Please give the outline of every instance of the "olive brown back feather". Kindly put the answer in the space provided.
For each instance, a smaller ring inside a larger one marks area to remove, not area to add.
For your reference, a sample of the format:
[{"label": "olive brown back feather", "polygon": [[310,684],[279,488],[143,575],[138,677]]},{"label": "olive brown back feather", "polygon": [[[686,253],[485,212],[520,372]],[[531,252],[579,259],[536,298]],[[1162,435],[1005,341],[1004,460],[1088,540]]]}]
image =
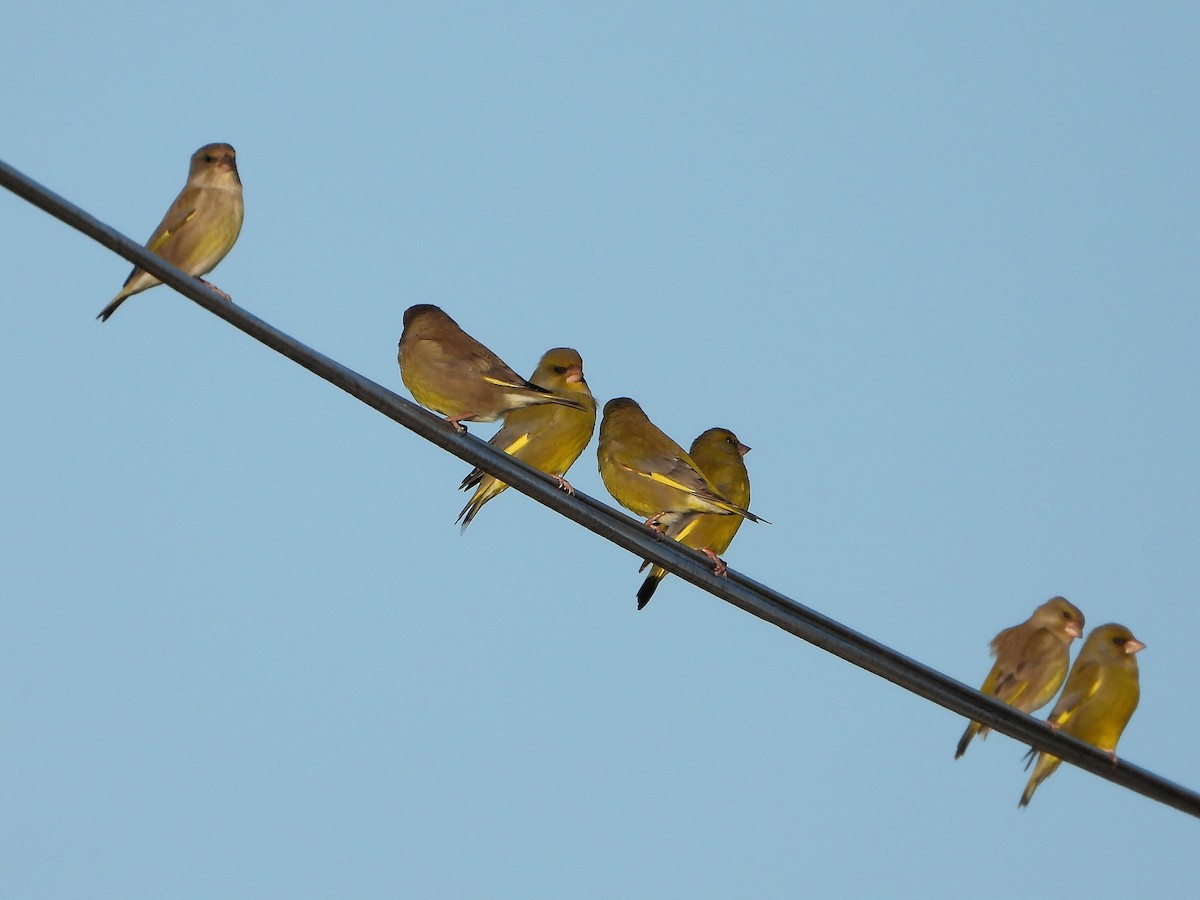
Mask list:
[{"label": "olive brown back feather", "polygon": [[452,318],[435,305],[421,304],[409,308],[404,315],[404,327],[397,352],[401,378],[419,404],[444,415],[456,429],[462,421],[488,422],[497,420],[513,410],[541,404],[554,404],[578,410],[586,410],[586,404],[578,399],[543,388],[522,378],[494,353],[462,330]]}]

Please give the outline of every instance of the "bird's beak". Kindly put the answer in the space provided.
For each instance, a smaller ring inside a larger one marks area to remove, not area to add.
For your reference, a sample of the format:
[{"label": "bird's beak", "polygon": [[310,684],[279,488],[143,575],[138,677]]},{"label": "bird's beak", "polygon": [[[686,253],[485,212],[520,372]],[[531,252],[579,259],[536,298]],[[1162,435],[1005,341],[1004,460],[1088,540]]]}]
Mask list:
[{"label": "bird's beak", "polygon": [[235,171],[236,171],[236,162],[235,157],[231,154],[224,154],[221,158],[220,163],[220,167]]},{"label": "bird's beak", "polygon": [[1124,646],[1124,652],[1128,655],[1132,655],[1144,649],[1146,645],[1142,642],[1134,638],[1129,639]]},{"label": "bird's beak", "polygon": [[573,384],[584,383],[584,376],[581,366],[570,366],[567,370],[564,381],[569,384]]},{"label": "bird's beak", "polygon": [[744,444],[739,442],[737,446],[737,449],[740,455],[743,456],[747,454],[752,448]]},{"label": "bird's beak", "polygon": [[1074,638],[1082,638],[1082,629],[1078,622],[1069,622],[1065,628],[1065,633]]}]

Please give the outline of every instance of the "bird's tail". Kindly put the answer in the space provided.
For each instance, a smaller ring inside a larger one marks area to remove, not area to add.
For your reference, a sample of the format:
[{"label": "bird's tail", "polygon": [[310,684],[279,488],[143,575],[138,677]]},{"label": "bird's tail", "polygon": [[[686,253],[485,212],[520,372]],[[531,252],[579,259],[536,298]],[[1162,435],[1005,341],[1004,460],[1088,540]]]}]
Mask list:
[{"label": "bird's tail", "polygon": [[1062,761],[1043,752],[1039,753],[1031,748],[1025,758],[1030,759],[1037,753],[1037,763],[1018,804],[1019,808],[1027,806],[1039,785],[1056,770]]},{"label": "bird's tail", "polygon": [[955,759],[961,758],[964,754],[969,744],[976,735],[986,736],[988,729],[984,728],[980,723],[972,721],[964,732],[958,744],[955,755]]},{"label": "bird's tail", "polygon": [[637,593],[638,609],[641,610],[646,606],[652,597],[662,579],[668,574],[666,570],[658,566],[654,566]]},{"label": "bird's tail", "polygon": [[123,302],[129,297],[123,293],[116,296],[99,314],[96,318],[102,322],[106,322]]},{"label": "bird's tail", "polygon": [[477,486],[481,483],[486,474],[482,469],[474,468],[468,474],[459,485],[459,489],[464,491]]},{"label": "bird's tail", "polygon": [[507,489],[508,485],[476,469],[466,477],[460,487],[463,491],[477,485],[475,492],[456,518],[456,524],[461,523],[460,534],[465,532],[470,523],[486,503]]},{"label": "bird's tail", "polygon": [[755,523],[772,524],[770,521],[758,516],[750,511],[731,502],[722,499],[718,499],[715,504],[727,510],[732,513],[739,515]]},{"label": "bird's tail", "polygon": [[533,405],[545,403],[560,405],[583,411],[589,409],[585,403],[528,381],[519,384],[488,378],[484,379],[489,382],[508,389],[508,396],[514,407]]},{"label": "bird's tail", "polygon": [[548,402],[559,405],[582,411],[588,410],[584,403],[557,393],[550,393],[544,399]]}]

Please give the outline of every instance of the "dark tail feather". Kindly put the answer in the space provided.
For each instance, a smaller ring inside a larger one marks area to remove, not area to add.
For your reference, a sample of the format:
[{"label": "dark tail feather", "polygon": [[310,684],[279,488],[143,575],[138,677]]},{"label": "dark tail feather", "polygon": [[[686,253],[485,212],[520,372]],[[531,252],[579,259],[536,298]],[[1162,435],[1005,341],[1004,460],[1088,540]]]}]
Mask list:
[{"label": "dark tail feather", "polygon": [[968,746],[980,729],[979,723],[971,722],[963,734],[957,746],[955,755],[955,759],[961,758],[964,754]]},{"label": "dark tail feather", "polygon": [[579,401],[556,394],[552,394],[546,398],[549,402],[582,411],[587,409],[586,405]]},{"label": "dark tail feather", "polygon": [[580,410],[584,410],[587,408],[583,402],[578,401],[536,384],[526,381],[523,386],[530,391],[542,395],[542,399],[546,402],[561,405]]},{"label": "dark tail feather", "polygon": [[755,514],[746,509],[735,504],[722,497],[709,495],[706,499],[715,500],[731,512],[741,516],[751,522],[765,524],[772,524],[770,521]]},{"label": "dark tail feather", "polygon": [[102,322],[106,322],[123,302],[128,298],[119,296],[111,302],[101,311],[96,318]]},{"label": "dark tail feather", "polygon": [[642,610],[649,602],[656,590],[663,577],[667,574],[665,570],[655,567],[647,577],[637,592],[638,610]]},{"label": "dark tail feather", "polygon": [[484,504],[479,501],[478,495],[474,495],[468,502],[460,512],[455,520],[455,524],[461,523],[460,534],[464,533],[473,519],[478,513]]}]

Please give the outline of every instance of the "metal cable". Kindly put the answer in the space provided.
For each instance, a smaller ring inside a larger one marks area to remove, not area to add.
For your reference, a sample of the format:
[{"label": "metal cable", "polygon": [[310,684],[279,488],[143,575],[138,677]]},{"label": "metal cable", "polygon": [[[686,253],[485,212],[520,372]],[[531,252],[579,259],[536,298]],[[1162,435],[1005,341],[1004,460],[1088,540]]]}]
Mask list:
[{"label": "metal cable", "polygon": [[1200,818],[1200,794],[1123,760],[1113,763],[1107,754],[1066,734],[1052,732],[1044,723],[896,651],[731,569],[726,579],[715,576],[708,558],[675,542],[656,539],[642,523],[583,493],[570,495],[557,488],[554,480],[473,436],[459,434],[442,419],[303,344],[224,298],[120,233],[0,160],[0,184],[150,273],[213,314],[431,442],[642,559],[646,559],[706,591],[810,643],[956,713],[1183,812]]}]

